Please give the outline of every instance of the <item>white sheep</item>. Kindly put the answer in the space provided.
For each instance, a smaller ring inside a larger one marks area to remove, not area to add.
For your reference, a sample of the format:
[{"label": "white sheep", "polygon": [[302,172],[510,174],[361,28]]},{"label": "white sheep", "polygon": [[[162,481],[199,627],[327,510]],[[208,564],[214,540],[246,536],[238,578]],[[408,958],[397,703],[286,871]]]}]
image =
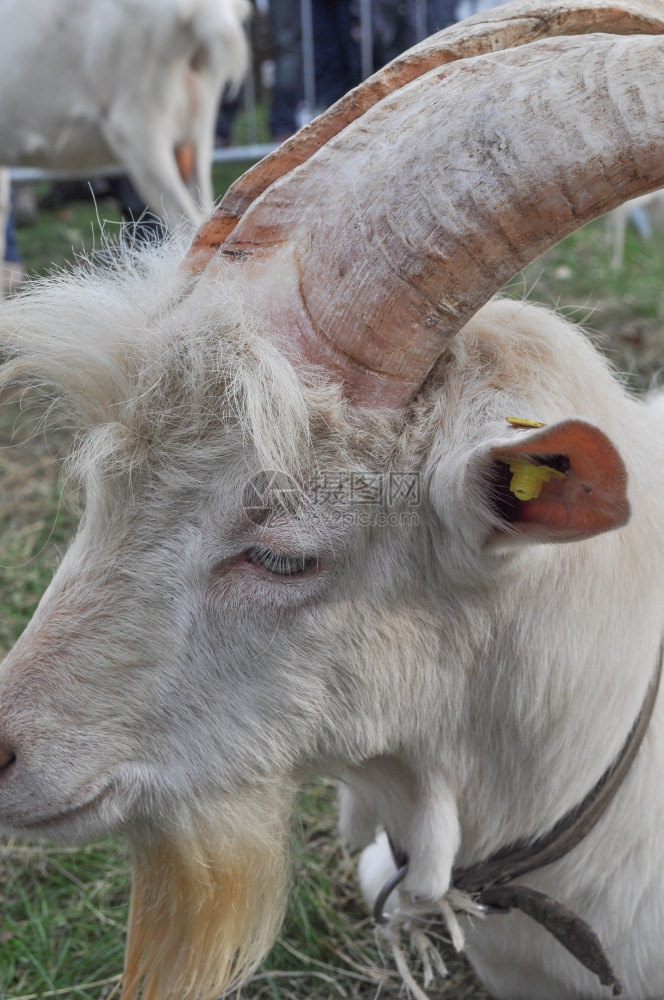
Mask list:
[{"label": "white sheep", "polygon": [[9,359],[3,378],[53,382],[82,429],[69,469],[85,486],[88,501],[80,528],[26,631],[0,667],[0,825],[70,843],[122,831],[134,847],[134,881],[122,1000],[210,1000],[248,977],[280,926],[288,882],[288,832],[297,786],[313,774],[335,775],[343,783],[341,825],[350,845],[364,848],[360,876],[411,989],[420,990],[404,962],[400,933],[409,929],[427,955],[426,920],[440,913],[493,995],[506,1000],[567,1000],[605,996],[607,983],[634,1000],[664,996],[664,785],[664,706],[658,692],[664,630],[664,403],[633,400],[578,329],[535,305],[492,299],[508,278],[564,235],[629,198],[664,185],[664,27],[659,0],[517,0],[429,39],[334,108],[233,187],[189,248],[153,248],[109,273],[61,275],[2,305],[0,324]]},{"label": "white sheep", "polygon": [[109,165],[122,164],[150,208],[172,227],[185,217],[196,225],[213,204],[210,173],[216,115],[224,84],[241,80],[247,64],[247,47],[242,23],[248,11],[247,0],[91,0],[0,0],[0,162],[7,166],[21,165],[88,173]]}]

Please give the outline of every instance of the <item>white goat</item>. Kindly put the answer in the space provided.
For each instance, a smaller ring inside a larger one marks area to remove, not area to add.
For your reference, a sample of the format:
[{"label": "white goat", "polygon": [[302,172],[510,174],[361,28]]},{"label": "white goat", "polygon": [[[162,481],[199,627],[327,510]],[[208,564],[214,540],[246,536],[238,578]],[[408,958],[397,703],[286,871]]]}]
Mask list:
[{"label": "white goat", "polygon": [[287,832],[297,784],[315,773],[336,775],[343,783],[341,826],[351,845],[366,848],[360,872],[366,894],[383,912],[406,980],[398,934],[412,928],[423,953],[429,944],[416,922],[441,913],[493,995],[508,1000],[602,998],[611,984],[633,1000],[664,996],[664,703],[657,697],[664,621],[664,406],[632,400],[580,332],[555,315],[530,305],[490,299],[509,277],[560,237],[629,198],[664,185],[664,27],[659,0],[517,1],[444,31],[397,61],[238,181],[186,253],[156,249],[110,274],[60,276],[3,305],[0,324],[11,359],[4,378],[51,380],[68,400],[83,432],[70,466],[88,492],[83,523],[29,626],[0,668],[0,822],[5,829],[76,843],[114,830],[126,833],[134,848],[134,881],[122,1000],[210,1000],[250,974],[279,927],[287,883]]},{"label": "white goat", "polygon": [[612,269],[619,270],[623,265],[625,235],[630,216],[634,212],[644,212],[645,224],[648,228],[641,234],[647,238],[651,235],[649,218],[647,213],[664,205],[664,192],[658,191],[649,193],[620,206],[610,213],[607,220],[609,224],[613,245],[613,253],[611,263]]},{"label": "white goat", "polygon": [[184,217],[195,224],[212,206],[210,171],[215,119],[224,83],[240,81],[246,67],[247,50],[242,21],[248,10],[247,0],[65,0],[0,0],[0,161],[7,166],[25,165],[84,172],[115,164],[124,166],[149,207],[172,227]]}]

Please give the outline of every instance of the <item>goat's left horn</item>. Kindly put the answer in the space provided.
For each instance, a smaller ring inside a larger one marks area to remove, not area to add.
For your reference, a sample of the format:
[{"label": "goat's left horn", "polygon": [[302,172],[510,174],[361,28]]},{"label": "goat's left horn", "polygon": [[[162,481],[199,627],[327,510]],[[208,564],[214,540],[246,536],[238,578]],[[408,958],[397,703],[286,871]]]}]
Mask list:
[{"label": "goat's left horn", "polygon": [[637,195],[664,186],[664,37],[596,35],[539,41],[515,49],[487,54],[432,70],[369,109],[298,168],[276,181],[247,211],[221,247],[220,254],[247,258],[254,289],[289,350],[330,369],[344,382],[348,395],[360,404],[398,406],[408,403],[444,350],[445,342],[510,278],[534,258],[583,224]]}]

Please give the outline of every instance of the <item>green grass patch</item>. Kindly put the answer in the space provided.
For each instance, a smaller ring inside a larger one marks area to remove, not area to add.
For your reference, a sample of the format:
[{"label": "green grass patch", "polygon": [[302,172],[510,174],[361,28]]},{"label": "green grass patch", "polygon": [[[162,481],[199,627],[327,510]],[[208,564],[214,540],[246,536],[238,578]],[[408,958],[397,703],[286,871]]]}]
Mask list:
[{"label": "green grass patch", "polygon": [[636,392],[650,388],[659,379],[663,360],[664,296],[664,232],[657,229],[649,240],[641,239],[632,226],[627,226],[624,262],[622,269],[613,270],[610,265],[613,249],[611,229],[606,219],[600,219],[569,237],[530,265],[507,286],[506,293],[560,309],[568,318],[585,326],[594,336],[595,344],[607,354],[619,371],[630,376],[629,383]]},{"label": "green grass patch", "polygon": [[127,914],[128,879],[124,847],[112,842],[104,842],[81,849],[56,848],[44,845],[22,845],[13,842],[0,849],[0,900],[2,905],[0,983],[0,996],[6,998],[55,995],[58,990],[78,1000],[96,1000],[107,995],[116,983],[123,958],[124,930]]}]

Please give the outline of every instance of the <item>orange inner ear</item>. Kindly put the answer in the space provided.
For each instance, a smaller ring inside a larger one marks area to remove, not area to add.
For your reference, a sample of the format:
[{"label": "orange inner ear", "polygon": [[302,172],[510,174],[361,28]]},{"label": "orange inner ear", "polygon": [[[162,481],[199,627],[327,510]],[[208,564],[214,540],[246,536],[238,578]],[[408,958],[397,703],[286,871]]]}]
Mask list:
[{"label": "orange inner ear", "polygon": [[516,439],[506,447],[498,446],[490,451],[495,460],[512,459],[530,461],[535,465],[548,465],[565,471],[564,477],[554,477],[543,484],[539,496],[530,500],[510,499],[508,521],[519,527],[519,531],[541,540],[578,540],[623,526],[630,516],[625,466],[617,450],[605,434],[596,427],[578,420],[568,420],[525,435],[522,440]]}]

